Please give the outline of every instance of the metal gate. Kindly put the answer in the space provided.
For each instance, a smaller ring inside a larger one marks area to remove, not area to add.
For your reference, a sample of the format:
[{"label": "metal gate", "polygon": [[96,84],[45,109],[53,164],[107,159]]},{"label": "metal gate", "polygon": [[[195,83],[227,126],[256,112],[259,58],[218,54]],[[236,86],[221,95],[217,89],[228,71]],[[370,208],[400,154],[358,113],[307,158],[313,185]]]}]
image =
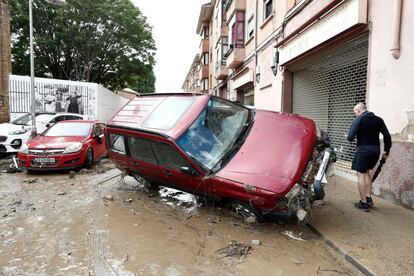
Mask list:
[{"label": "metal gate", "polygon": [[346,140],[346,135],[354,118],[353,107],[359,102],[365,102],[366,94],[368,51],[368,37],[364,36],[326,53],[317,59],[303,64],[293,70],[293,93],[292,112],[313,119],[321,129],[327,131],[335,148],[341,150],[338,155],[339,159],[348,162],[352,160],[356,144],[350,143]]}]

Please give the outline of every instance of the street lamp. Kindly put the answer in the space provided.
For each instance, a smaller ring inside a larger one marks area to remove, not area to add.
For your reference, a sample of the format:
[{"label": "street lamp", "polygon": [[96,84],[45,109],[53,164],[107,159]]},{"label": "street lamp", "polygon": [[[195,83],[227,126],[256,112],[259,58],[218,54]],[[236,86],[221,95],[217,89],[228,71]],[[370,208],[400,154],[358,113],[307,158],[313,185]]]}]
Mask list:
[{"label": "street lamp", "polygon": [[[33,43],[33,25],[32,4],[33,0],[29,0],[29,26],[30,48],[30,67],[31,83],[30,87],[31,103],[32,126],[31,136],[32,138],[36,136],[37,134],[36,124],[35,103],[36,105],[35,98],[35,91],[34,86],[35,88],[34,71],[34,64]],[[61,6],[65,5],[66,1],[64,0],[46,0],[46,2],[47,2],[54,5]]]}]

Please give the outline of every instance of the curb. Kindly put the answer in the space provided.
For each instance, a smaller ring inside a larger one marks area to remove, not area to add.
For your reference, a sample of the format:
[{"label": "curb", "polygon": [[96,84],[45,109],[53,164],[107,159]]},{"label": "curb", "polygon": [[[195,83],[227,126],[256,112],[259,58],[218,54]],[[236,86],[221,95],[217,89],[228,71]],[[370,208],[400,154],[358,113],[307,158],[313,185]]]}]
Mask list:
[{"label": "curb", "polygon": [[376,275],[372,272],[366,267],[356,260],[356,259],[345,252],[340,248],[333,242],[322,234],[320,231],[311,224],[310,223],[306,223],[306,225],[311,231],[317,235],[331,248],[342,257],[347,261],[359,271],[365,275],[368,276],[373,276]]}]

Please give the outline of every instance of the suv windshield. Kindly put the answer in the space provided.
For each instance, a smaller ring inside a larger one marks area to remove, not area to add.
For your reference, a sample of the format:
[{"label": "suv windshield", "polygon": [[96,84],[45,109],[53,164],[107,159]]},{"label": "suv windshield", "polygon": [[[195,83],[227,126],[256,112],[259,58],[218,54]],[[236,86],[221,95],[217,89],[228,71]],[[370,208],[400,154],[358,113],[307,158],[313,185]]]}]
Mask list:
[{"label": "suv windshield", "polygon": [[[30,125],[32,124],[31,119],[31,114],[26,114],[12,121],[11,123],[17,125]],[[36,115],[36,122],[39,123],[39,122],[45,124],[49,122],[53,117],[55,115],[51,114],[40,114]]]},{"label": "suv windshield", "polygon": [[206,169],[211,170],[230,152],[232,152],[235,147],[236,142],[243,136],[243,131],[249,123],[250,116],[250,110],[246,108],[218,98],[211,98],[207,105],[190,127],[186,130],[182,136],[178,138],[177,143],[189,156],[200,164]]},{"label": "suv windshield", "polygon": [[47,137],[54,137],[73,136],[83,136],[85,137],[89,135],[91,127],[91,123],[57,123],[47,130],[43,135]]}]

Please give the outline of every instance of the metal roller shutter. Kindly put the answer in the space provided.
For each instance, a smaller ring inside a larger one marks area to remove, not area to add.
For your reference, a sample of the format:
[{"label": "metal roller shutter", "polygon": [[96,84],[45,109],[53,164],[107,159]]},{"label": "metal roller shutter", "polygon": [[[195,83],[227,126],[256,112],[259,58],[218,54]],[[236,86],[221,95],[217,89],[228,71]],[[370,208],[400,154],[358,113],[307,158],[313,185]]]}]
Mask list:
[{"label": "metal roller shutter", "polygon": [[335,148],[343,150],[338,155],[339,159],[347,162],[352,161],[355,148],[355,143],[349,143],[345,137],[354,118],[353,107],[359,102],[365,102],[366,94],[368,51],[368,36],[353,41],[326,53],[317,59],[303,64],[293,70],[293,94],[292,109],[293,113],[299,114],[312,119],[317,123],[319,127],[328,133]]}]

